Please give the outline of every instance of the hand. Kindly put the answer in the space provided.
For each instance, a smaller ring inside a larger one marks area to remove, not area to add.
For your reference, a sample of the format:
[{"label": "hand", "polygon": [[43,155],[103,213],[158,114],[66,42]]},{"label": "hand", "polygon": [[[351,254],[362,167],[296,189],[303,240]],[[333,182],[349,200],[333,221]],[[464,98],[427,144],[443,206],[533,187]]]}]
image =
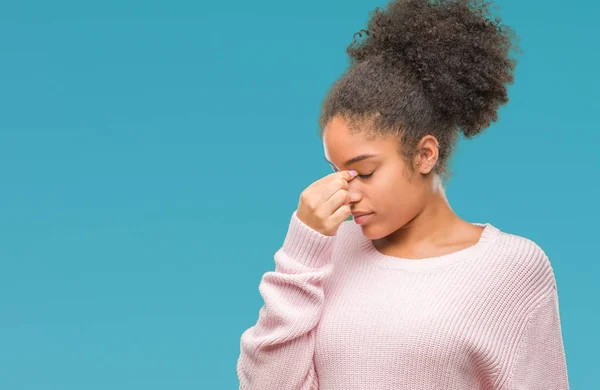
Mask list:
[{"label": "hand", "polygon": [[357,176],[355,170],[353,176],[349,169],[332,173],[314,182],[310,185],[301,193],[296,214],[301,221],[308,226],[324,235],[331,236],[335,235],[341,223],[345,221],[351,213],[351,209],[349,203],[359,199],[358,194],[351,194],[348,190],[349,186],[348,182]]}]

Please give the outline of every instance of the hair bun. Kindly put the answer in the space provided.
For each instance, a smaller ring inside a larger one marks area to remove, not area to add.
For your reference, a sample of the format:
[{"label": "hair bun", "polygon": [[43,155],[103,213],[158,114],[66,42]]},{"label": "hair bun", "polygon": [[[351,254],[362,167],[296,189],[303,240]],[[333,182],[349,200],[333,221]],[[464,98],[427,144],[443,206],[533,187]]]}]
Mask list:
[{"label": "hair bun", "polygon": [[[518,49],[511,39],[517,36],[509,27],[500,25],[501,18],[490,20],[488,6],[492,3],[481,0],[397,0],[389,3],[383,12],[378,6],[372,13],[367,29],[355,33],[354,40],[346,49],[352,65],[379,56],[391,61],[401,61],[408,64],[422,82],[428,99],[440,115],[456,124],[468,138],[475,135],[497,119],[497,108],[508,101],[506,85],[512,83],[516,60],[508,57],[511,48]],[[357,44],[356,36],[362,37],[364,32],[366,38]]]}]

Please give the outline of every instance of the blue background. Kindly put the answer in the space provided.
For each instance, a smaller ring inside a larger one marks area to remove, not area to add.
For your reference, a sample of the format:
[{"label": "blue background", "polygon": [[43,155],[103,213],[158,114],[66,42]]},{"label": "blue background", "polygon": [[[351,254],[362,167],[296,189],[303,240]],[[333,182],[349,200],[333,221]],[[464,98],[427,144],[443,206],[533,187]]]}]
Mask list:
[{"label": "blue background", "polygon": [[[235,389],[238,385],[235,368],[241,333],[256,322],[262,300],[257,287],[263,273],[274,268],[273,255],[282,242],[301,190],[332,170],[325,162],[316,120],[326,89],[347,67],[345,49],[356,31],[366,27],[368,12],[386,2],[360,1],[247,2],[131,1],[78,2],[4,1],[0,8],[0,297],[0,389]],[[550,257],[558,283],[564,340],[572,389],[600,388],[598,376],[600,271],[598,252],[598,170],[599,52],[598,2],[522,1],[501,0],[497,14],[521,36],[515,84],[509,88],[510,102],[500,110],[500,120],[472,141],[460,140],[447,193],[453,208],[464,220],[490,222],[502,230],[534,239]]]}]

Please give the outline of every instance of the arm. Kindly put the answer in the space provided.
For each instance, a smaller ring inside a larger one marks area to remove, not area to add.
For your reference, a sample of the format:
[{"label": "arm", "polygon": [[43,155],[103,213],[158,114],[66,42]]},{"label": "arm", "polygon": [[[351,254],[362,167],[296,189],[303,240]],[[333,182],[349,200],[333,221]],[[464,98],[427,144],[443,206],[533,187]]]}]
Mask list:
[{"label": "arm", "polygon": [[315,339],[313,330],[320,320],[324,298],[323,285],[334,266],[328,262],[335,236],[325,236],[299,221],[294,210],[283,246],[275,254],[275,270],[264,273],[258,288],[266,304],[260,308],[257,323],[242,333],[240,344],[240,355],[237,362],[237,373],[241,390],[318,390],[318,382],[313,361]]},{"label": "arm", "polygon": [[512,369],[507,381],[503,387],[507,390],[569,390],[566,359],[561,328],[558,297],[556,284],[553,284],[551,290],[535,309],[529,315],[525,329],[521,336],[517,350],[517,355],[512,364]]}]

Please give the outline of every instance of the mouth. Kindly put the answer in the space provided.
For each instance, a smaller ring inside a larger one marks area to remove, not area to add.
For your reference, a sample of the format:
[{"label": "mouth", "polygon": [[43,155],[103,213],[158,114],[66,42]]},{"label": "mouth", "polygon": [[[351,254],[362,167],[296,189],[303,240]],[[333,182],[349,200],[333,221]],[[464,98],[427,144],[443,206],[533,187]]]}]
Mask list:
[{"label": "mouth", "polygon": [[364,224],[371,218],[374,213],[369,213],[365,214],[354,216],[354,222],[360,225]]}]

